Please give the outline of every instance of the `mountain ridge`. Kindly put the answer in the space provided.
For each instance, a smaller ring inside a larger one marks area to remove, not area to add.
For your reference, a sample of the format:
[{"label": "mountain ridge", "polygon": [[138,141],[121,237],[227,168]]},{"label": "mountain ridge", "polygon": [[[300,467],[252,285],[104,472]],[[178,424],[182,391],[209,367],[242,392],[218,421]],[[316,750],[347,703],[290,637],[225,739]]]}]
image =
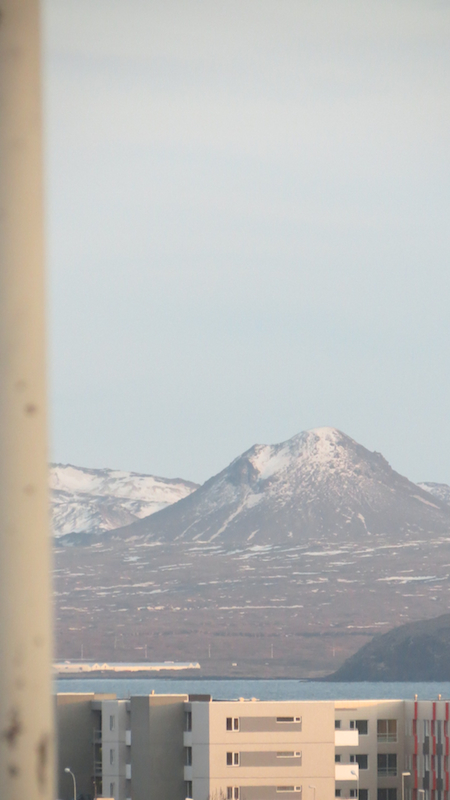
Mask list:
[{"label": "mountain ridge", "polygon": [[414,621],[394,628],[384,634],[379,634],[354,654],[334,673],[323,679],[331,681],[448,681],[450,677],[450,613],[431,619]]},{"label": "mountain ridge", "polygon": [[450,505],[450,487],[448,484],[433,482],[421,482],[416,484],[421,488],[427,491],[435,497],[439,498],[443,502]]},{"label": "mountain ridge", "polygon": [[53,531],[56,537],[63,537],[72,534],[100,534],[131,523],[137,519],[151,514],[178,500],[197,488],[197,484],[177,478],[171,479],[120,470],[77,467],[70,464],[59,464],[55,463],[50,465],[49,481],[51,496]]}]

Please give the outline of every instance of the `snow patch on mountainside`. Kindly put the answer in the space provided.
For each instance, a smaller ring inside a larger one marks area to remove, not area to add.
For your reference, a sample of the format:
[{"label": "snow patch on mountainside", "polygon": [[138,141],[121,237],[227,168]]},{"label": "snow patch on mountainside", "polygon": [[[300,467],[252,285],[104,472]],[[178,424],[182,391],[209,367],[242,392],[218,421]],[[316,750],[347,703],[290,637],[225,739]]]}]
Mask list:
[{"label": "snow patch on mountainside", "polygon": [[265,480],[274,475],[283,471],[289,466],[290,460],[290,454],[288,446],[277,450],[276,446],[261,446],[256,448],[256,452],[249,460],[258,472],[261,480]]},{"label": "snow patch on mountainside", "polygon": [[419,487],[433,495],[438,498],[446,504],[450,505],[450,486],[446,484],[441,483],[427,482],[417,484]]},{"label": "snow patch on mountainside", "polygon": [[[309,469],[319,471],[328,467],[339,452],[342,467],[344,463],[345,450],[343,447],[342,434],[335,429],[327,427],[313,429],[299,434],[286,442],[276,445],[256,445],[253,449],[254,453],[249,456],[249,461],[258,472],[260,480],[266,480],[271,477],[283,475],[294,467],[298,469],[301,463],[308,463]],[[341,452],[338,451],[341,445]]]},{"label": "snow patch on mountainside", "polygon": [[343,435],[336,429],[328,427],[314,428],[310,431],[306,432],[306,442],[309,455],[313,455],[316,464],[326,466],[332,461],[336,454],[336,449],[339,445],[343,446]]}]

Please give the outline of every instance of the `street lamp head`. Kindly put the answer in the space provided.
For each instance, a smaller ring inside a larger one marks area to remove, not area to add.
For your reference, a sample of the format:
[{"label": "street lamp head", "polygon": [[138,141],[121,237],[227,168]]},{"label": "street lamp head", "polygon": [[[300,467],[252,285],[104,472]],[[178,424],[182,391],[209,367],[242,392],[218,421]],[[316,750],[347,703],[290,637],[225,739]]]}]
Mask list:
[{"label": "street lamp head", "polygon": [[402,772],[402,777],[407,777],[411,775],[411,773],[409,772]]},{"label": "street lamp head", "polygon": [[72,771],[67,767],[63,770],[67,773],[69,773]]}]

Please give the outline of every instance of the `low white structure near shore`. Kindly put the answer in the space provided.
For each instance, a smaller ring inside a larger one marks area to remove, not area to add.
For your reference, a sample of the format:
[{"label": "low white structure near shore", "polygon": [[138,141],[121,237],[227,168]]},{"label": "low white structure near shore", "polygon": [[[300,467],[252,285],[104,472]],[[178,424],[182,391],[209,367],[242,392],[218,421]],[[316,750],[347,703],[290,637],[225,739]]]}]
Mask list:
[{"label": "low white structure near shore", "polygon": [[180,671],[196,669],[200,669],[200,664],[197,662],[174,662],[170,661],[160,662],[136,662],[138,663],[114,662],[109,663],[103,662],[66,661],[53,664],[54,672],[58,675],[65,675],[101,673],[118,673],[123,674],[168,671]]}]

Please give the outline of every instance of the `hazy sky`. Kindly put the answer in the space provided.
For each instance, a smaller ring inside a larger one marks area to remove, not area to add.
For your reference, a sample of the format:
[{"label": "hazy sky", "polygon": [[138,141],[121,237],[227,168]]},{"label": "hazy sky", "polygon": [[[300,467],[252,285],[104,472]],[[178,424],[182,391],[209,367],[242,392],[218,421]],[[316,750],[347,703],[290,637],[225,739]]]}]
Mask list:
[{"label": "hazy sky", "polygon": [[395,468],[415,480],[450,481],[449,369],[450,211],[450,3],[429,0],[77,0],[48,0],[44,3],[50,287],[50,321],[53,460],[88,466],[106,466],[203,481],[253,444],[279,442],[304,429],[325,425],[337,426],[369,448],[381,451]]}]

